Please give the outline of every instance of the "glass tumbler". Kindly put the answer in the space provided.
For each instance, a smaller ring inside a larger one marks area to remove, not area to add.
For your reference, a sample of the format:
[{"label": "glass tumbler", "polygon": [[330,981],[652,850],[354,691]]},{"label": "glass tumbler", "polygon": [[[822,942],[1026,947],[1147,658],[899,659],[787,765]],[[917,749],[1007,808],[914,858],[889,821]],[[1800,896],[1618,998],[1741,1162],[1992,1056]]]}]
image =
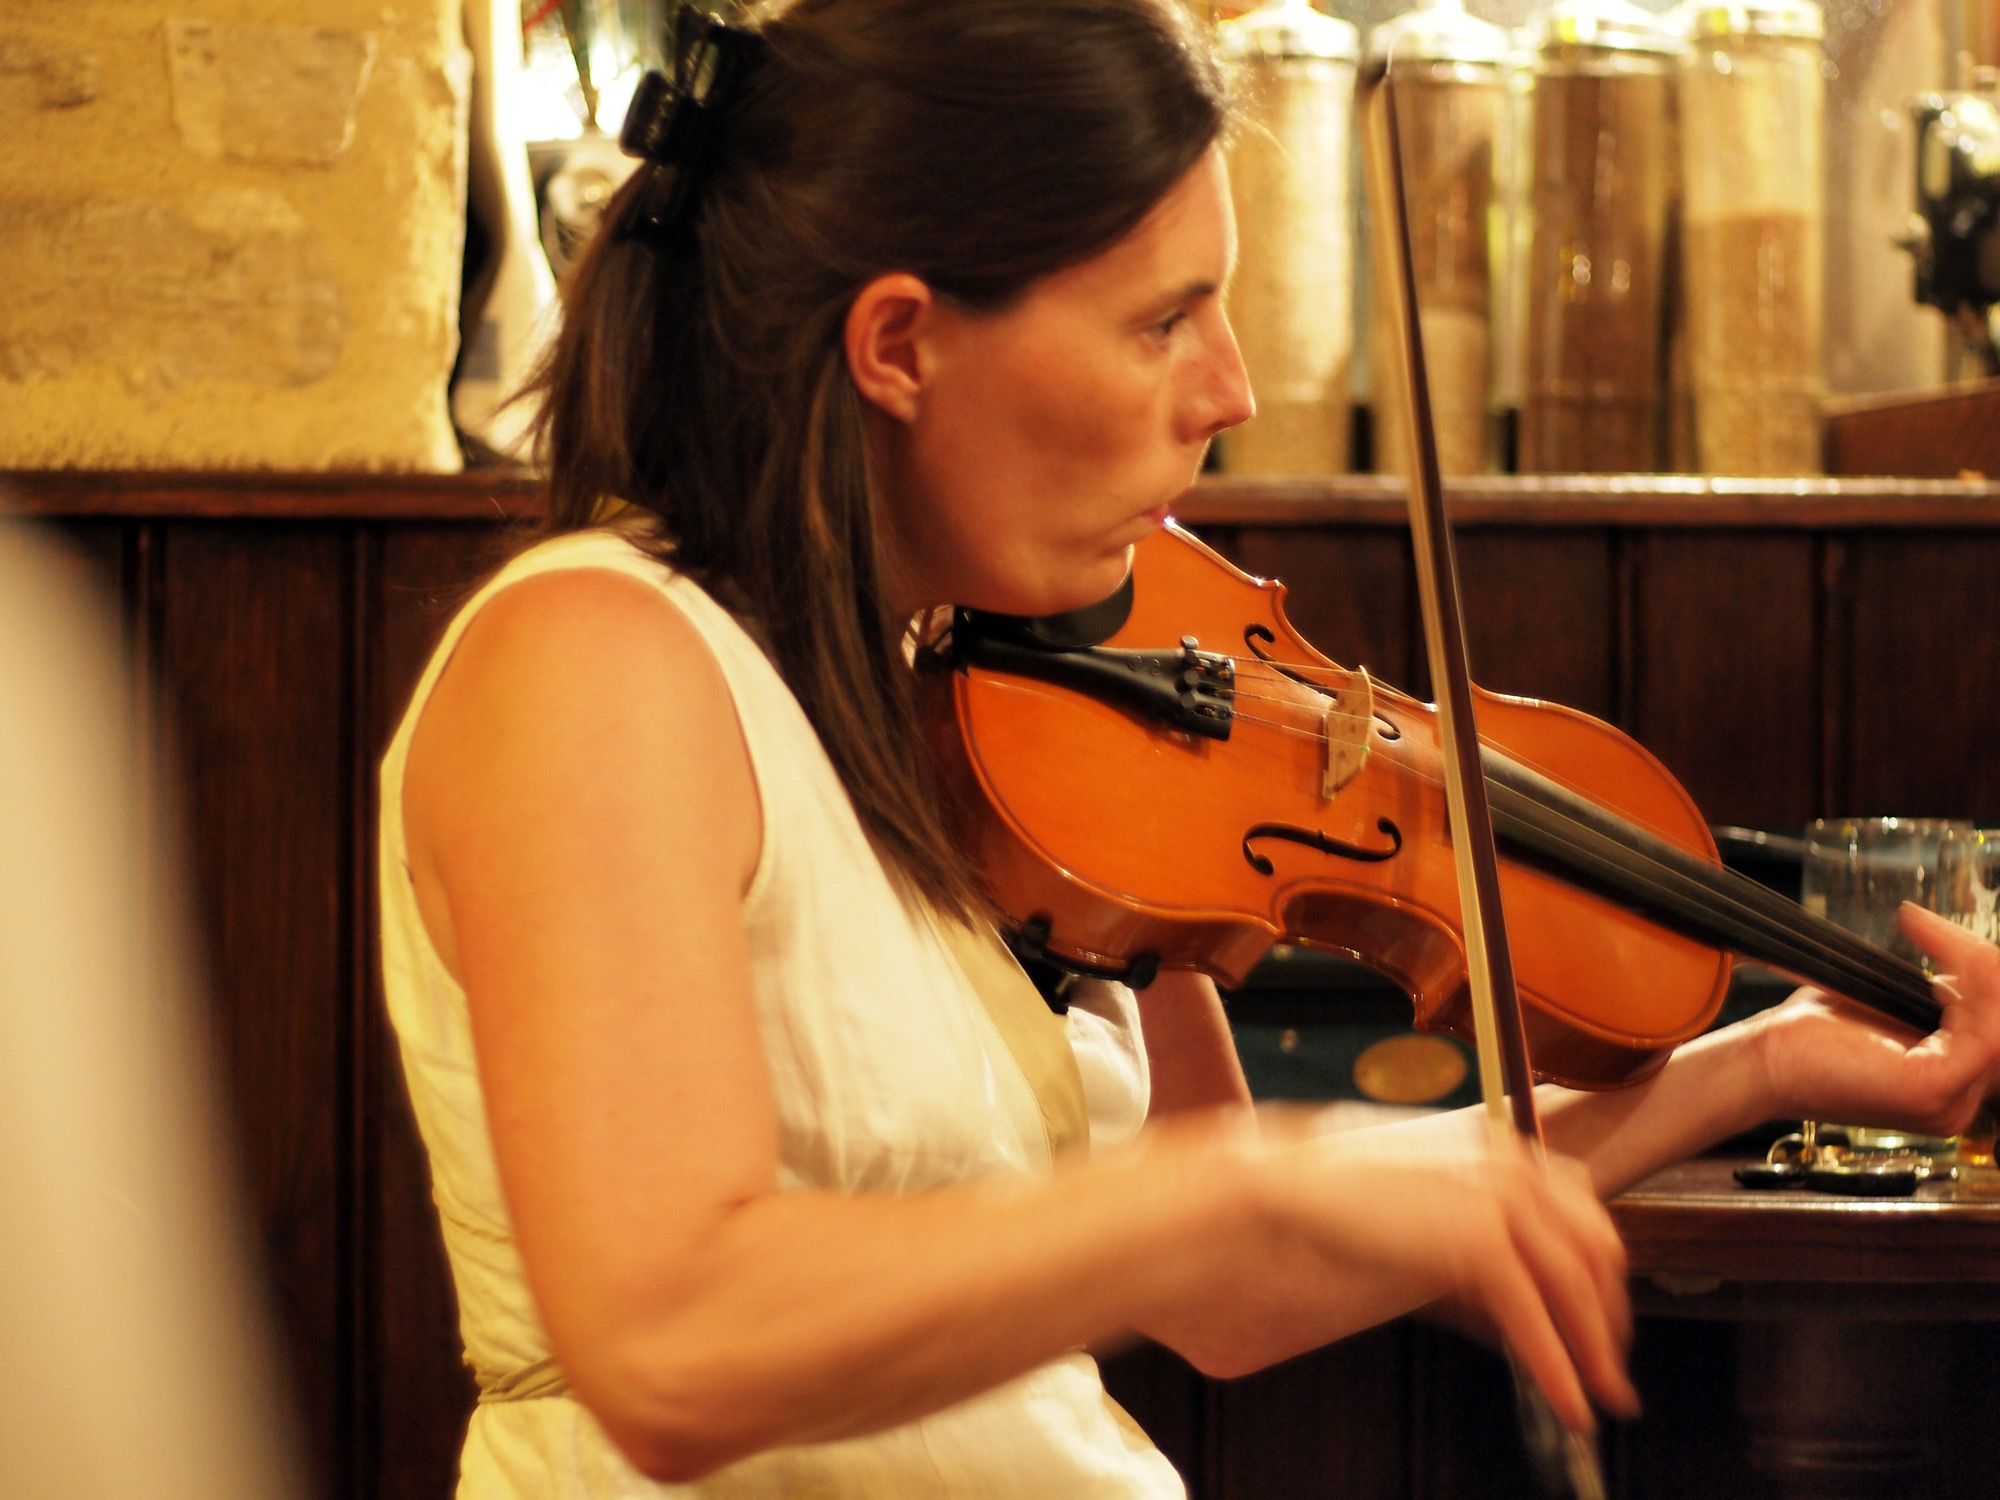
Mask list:
[{"label": "glass tumbler", "polygon": [[[1923,955],[1902,936],[1894,914],[1904,901],[1934,908],[1940,847],[1972,838],[1977,830],[1967,821],[1883,817],[1818,820],[1808,830],[1802,880],[1802,906],[1912,962],[1924,963]],[[1820,1125],[1819,1130],[1844,1130],[1854,1150],[1914,1150],[1938,1157],[1953,1151],[1953,1141],[1877,1129]]]},{"label": "glass tumbler", "polygon": [[[2000,828],[1965,832],[1954,828],[1940,840],[1935,862],[1932,908],[1990,943],[2000,940]],[[1986,1199],[2000,1198],[2000,1163],[1996,1163],[1996,1121],[1991,1109],[1983,1107],[1958,1140],[1958,1196]]]}]

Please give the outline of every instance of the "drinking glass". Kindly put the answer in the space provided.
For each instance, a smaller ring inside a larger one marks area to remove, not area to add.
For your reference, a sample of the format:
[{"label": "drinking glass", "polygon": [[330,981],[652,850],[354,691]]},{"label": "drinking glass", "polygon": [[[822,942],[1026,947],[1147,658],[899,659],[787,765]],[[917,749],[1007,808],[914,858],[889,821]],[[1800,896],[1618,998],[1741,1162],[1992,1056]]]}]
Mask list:
[{"label": "drinking glass", "polygon": [[[2000,940],[2000,829],[1962,831],[1955,828],[1941,839],[1935,860],[1932,908],[1989,942]],[[1958,1195],[1985,1199],[2000,1197],[2000,1168],[1995,1159],[1996,1122],[1992,1111],[1984,1106],[1957,1142]]]},{"label": "drinking glass", "polygon": [[[1965,884],[1961,871],[1971,864],[1959,851],[1978,836],[1969,821],[1886,817],[1818,820],[1808,829],[1800,899],[1806,908],[1911,961],[1924,964],[1924,956],[1900,933],[1894,915],[1904,900],[1936,909],[1941,849],[1951,849],[1946,861],[1957,890]],[[1951,1140],[1863,1127],[1821,1125],[1806,1138],[1832,1130],[1844,1131],[1854,1151],[1917,1151],[1932,1156],[1949,1156],[1955,1146]]]},{"label": "drinking glass", "polygon": [[2000,902],[2000,829],[1970,830],[1954,823],[1940,840],[1934,862],[1932,909],[1949,917],[1987,941],[2000,941],[2000,915],[1996,915],[1996,904]]}]

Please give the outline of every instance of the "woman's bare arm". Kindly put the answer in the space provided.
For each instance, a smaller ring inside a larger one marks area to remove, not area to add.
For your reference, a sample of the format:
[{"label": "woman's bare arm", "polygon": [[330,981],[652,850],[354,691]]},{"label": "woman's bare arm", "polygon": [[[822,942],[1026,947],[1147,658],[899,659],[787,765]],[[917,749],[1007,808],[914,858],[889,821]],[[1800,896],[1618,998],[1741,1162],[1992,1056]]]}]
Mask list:
[{"label": "woman's bare arm", "polygon": [[1249,1108],[1251,1096],[1215,982],[1204,975],[1185,971],[1165,971],[1137,995],[1151,1081],[1150,1117],[1158,1118],[1188,1109]]},{"label": "woman's bare arm", "polygon": [[[1611,1092],[1583,1092],[1545,1085],[1537,1093],[1550,1149],[1581,1164],[1596,1192],[1607,1199],[1656,1171],[1769,1119],[1809,1115],[1951,1135],[1965,1126],[1977,1105],[2000,1088],[2000,949],[1931,914],[1911,906],[1900,915],[1906,933],[1935,960],[1945,1015],[1939,1031],[1924,1038],[1817,991],[1805,990],[1781,1006],[1678,1048],[1659,1073],[1639,1087]],[[1203,1309],[1184,1310],[1154,1332],[1218,1373],[1234,1373],[1303,1351],[1356,1326],[1342,1321],[1358,1310],[1376,1311],[1397,1299],[1393,1276],[1369,1292],[1351,1275],[1315,1296],[1297,1291],[1327,1280],[1322,1267],[1297,1263],[1287,1271],[1222,1289]],[[1380,1146],[1436,1155],[1480,1141],[1488,1128],[1476,1109],[1362,1132]],[[1406,1290],[1403,1299],[1412,1308],[1424,1299]]]},{"label": "woman's bare arm", "polygon": [[[1926,1037],[1810,987],[1775,1008],[1687,1043],[1650,1080],[1630,1089],[1591,1093],[1544,1085],[1537,1092],[1549,1148],[1586,1164],[1601,1196],[1612,1196],[1658,1170],[1767,1120],[1813,1116],[1948,1135],[1963,1129],[1980,1103],[2000,1089],[2000,948],[1929,912],[1907,905],[1898,916],[1906,935],[1931,956],[1940,973],[1935,988],[1945,1012],[1939,1030]],[[1384,1128],[1413,1139],[1465,1138],[1483,1128],[1472,1110]]]}]

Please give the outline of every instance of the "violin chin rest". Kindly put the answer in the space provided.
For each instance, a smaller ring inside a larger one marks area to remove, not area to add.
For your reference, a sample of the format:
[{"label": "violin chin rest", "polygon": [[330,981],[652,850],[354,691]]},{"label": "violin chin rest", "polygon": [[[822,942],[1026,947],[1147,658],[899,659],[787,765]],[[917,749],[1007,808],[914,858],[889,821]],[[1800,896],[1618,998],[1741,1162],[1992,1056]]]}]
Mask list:
[{"label": "violin chin rest", "polygon": [[1120,586],[1102,600],[1069,611],[1037,618],[970,610],[964,611],[982,633],[1048,651],[1061,652],[1082,650],[1103,644],[1123,628],[1132,615],[1136,595],[1134,571],[1128,570]]}]

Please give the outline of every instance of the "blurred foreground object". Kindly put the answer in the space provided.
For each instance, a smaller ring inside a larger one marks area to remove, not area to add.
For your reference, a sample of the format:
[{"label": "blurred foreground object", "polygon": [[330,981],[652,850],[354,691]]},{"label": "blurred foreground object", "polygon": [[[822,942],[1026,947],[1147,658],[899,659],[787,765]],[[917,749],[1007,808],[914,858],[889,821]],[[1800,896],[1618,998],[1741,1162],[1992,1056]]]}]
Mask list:
[{"label": "blurred foreground object", "polygon": [[1221,27],[1220,36],[1245,102],[1243,123],[1230,141],[1229,166],[1241,247],[1228,307],[1256,399],[1258,415],[1220,438],[1221,466],[1232,474],[1329,475],[1348,469],[1350,367],[1354,348],[1353,259],[1354,206],[1348,191],[1354,82],[1359,43],[1356,27],[1318,12],[1305,0],[1276,0]]},{"label": "blurred foreground object", "polygon": [[234,1178],[222,1136],[171,851],[138,748],[145,742],[111,624],[80,581],[81,564],[16,523],[0,521],[0,1205],[0,1494],[15,1500],[284,1500],[302,1493],[289,1459],[291,1425],[260,1325],[254,1278],[233,1208]]},{"label": "blurred foreground object", "polygon": [[0,468],[458,469],[461,461],[446,410],[446,386],[455,353],[464,220],[464,158],[469,72],[461,31],[461,0],[320,0],[309,12],[285,0],[237,0],[211,21],[159,0],[10,0],[0,7],[0,370]]}]

